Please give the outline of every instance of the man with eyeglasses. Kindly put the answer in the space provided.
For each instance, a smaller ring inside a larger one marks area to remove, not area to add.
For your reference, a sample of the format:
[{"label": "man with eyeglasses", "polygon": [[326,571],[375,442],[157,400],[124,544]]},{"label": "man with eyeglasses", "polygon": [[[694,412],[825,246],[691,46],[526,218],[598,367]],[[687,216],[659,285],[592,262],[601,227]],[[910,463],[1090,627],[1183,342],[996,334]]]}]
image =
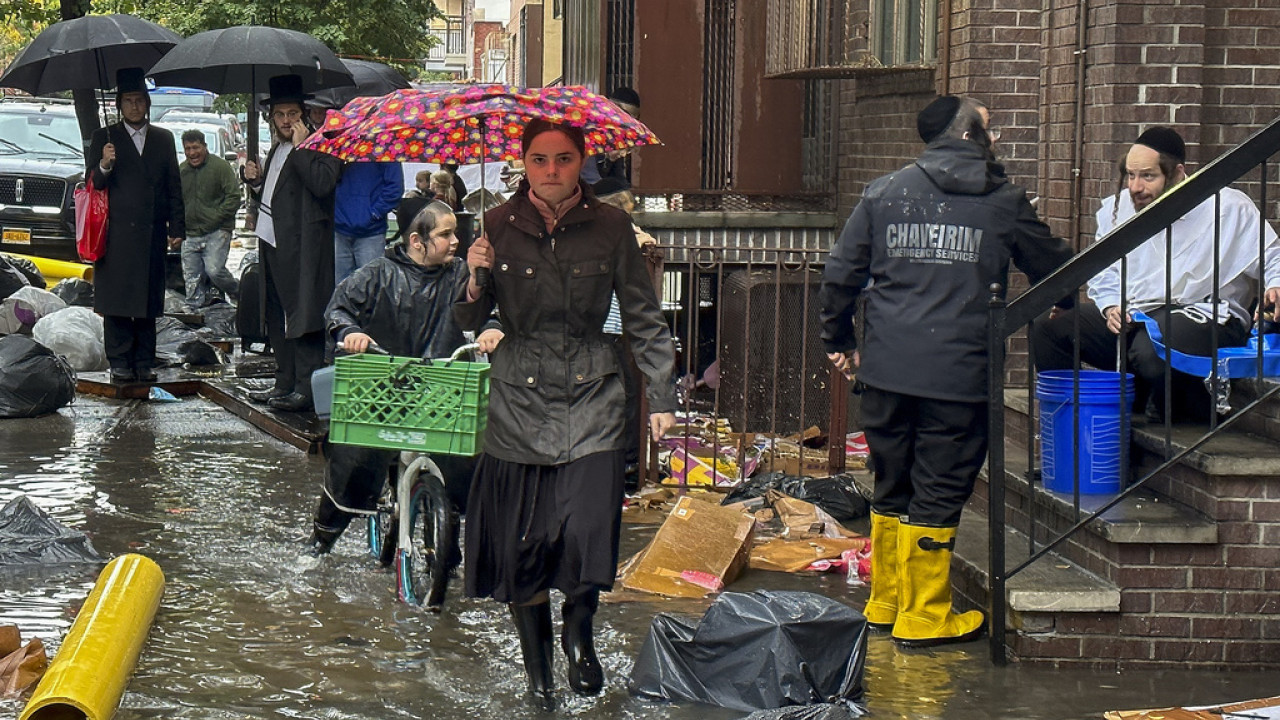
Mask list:
[{"label": "man with eyeglasses", "polygon": [[277,362],[273,388],[249,394],[251,399],[284,411],[306,411],[314,408],[311,374],[324,365],[324,310],[334,290],[334,190],[341,174],[341,162],[328,154],[296,148],[311,132],[304,115],[304,103],[310,96],[303,93],[300,76],[287,75],[270,78],[270,97],[262,103],[269,108],[270,125],[276,141],[262,168],[252,159],[244,167],[244,180],[260,205],[255,231],[260,241],[262,291],[268,335]]},{"label": "man with eyeglasses", "polygon": [[[831,251],[821,287],[822,340],[836,369],[850,377],[857,373],[855,388],[861,391],[861,414],[873,467],[871,596],[863,613],[871,627],[890,631],[897,645],[919,647],[972,640],[983,632],[985,621],[982,611],[953,612],[949,570],[961,510],[971,495],[987,450],[987,309],[993,283],[1006,287],[1011,260],[1034,281],[1047,275],[1071,257],[1071,249],[1042,223],[1023,189],[1009,182],[991,150],[997,133],[990,126],[990,110],[974,99],[946,96],[933,101],[917,117],[917,130],[927,147],[913,164],[870,183]],[[852,318],[860,297],[865,297],[865,338],[858,344]]]},{"label": "man with eyeglasses", "polygon": [[[1165,346],[1193,356],[1211,356],[1215,348],[1241,346],[1247,343],[1251,321],[1250,308],[1256,299],[1276,320],[1280,317],[1280,240],[1246,193],[1228,187],[1212,198],[1191,209],[1171,226],[1172,257],[1166,260],[1166,234],[1159,232],[1128,255],[1124,288],[1119,261],[1090,280],[1087,289],[1092,303],[1034,325],[1032,349],[1037,370],[1069,369],[1074,365],[1073,348],[1078,323],[1081,362],[1103,370],[1117,370],[1119,334],[1127,336],[1127,369],[1135,375],[1135,412],[1145,411],[1147,421],[1165,421],[1165,360],[1154,347],[1144,325],[1133,323],[1133,312],[1142,311],[1158,325]],[[1096,215],[1099,239],[1187,179],[1185,140],[1172,128],[1157,125],[1141,133],[1120,163],[1119,192],[1104,199]],[[1175,371],[1170,379],[1170,422],[1207,422],[1216,408],[1203,379]],[[1263,298],[1256,298],[1259,272],[1259,230],[1265,237],[1264,267],[1266,280]],[[1219,235],[1219,263],[1215,269],[1215,225]],[[1166,261],[1171,268],[1168,301],[1165,286]],[[1212,305],[1216,271],[1218,306]],[[1122,289],[1127,312],[1121,313]]]},{"label": "man with eyeglasses", "polygon": [[167,249],[178,245],[185,234],[185,213],[174,138],[169,131],[149,125],[150,98],[141,68],[128,68],[118,71],[116,104],[122,121],[93,132],[86,160],[86,177],[97,188],[108,190],[108,218],[106,252],[95,264],[95,288],[94,309],[104,318],[104,344],[112,382],[155,382],[156,319],[163,313]]}]

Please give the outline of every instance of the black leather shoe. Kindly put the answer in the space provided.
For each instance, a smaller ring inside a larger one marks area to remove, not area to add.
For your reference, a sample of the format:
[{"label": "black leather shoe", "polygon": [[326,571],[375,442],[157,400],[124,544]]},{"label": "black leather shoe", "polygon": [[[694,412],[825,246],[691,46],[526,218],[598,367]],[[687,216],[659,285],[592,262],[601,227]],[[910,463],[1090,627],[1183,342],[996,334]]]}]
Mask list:
[{"label": "black leather shoe", "polygon": [[158,379],[156,373],[150,368],[136,370],[136,374],[137,380],[144,382],[153,383]]},{"label": "black leather shoe", "polygon": [[110,371],[110,375],[112,382],[122,383],[125,382],[134,382],[137,378],[133,370],[127,369],[120,369],[112,368]]},{"label": "black leather shoe", "polygon": [[267,404],[271,407],[278,410],[294,412],[308,411],[314,409],[314,404],[312,398],[296,392],[292,392],[286,395],[270,399]]},{"label": "black leather shoe", "polygon": [[248,393],[248,397],[252,401],[260,403],[266,403],[275,398],[283,397],[291,393],[289,391],[273,387],[272,389],[257,391],[252,391]]}]

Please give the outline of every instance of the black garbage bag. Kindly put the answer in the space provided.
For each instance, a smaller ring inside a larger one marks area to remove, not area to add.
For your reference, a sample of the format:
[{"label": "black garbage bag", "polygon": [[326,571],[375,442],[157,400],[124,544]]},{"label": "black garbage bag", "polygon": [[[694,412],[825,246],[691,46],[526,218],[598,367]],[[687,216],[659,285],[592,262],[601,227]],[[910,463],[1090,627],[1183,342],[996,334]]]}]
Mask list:
[{"label": "black garbage bag", "polygon": [[0,256],[0,300],[7,298],[20,288],[31,285],[28,278],[8,261],[5,256]]},{"label": "black garbage bag", "polygon": [[763,590],[746,593],[723,592],[696,624],[664,613],[656,616],[629,678],[629,692],[650,700],[695,701],[743,711],[770,710],[825,704],[842,706],[856,718],[866,713],[862,705],[867,636],[866,620],[860,613],[834,600],[814,593]]},{"label": "black garbage bag", "polygon": [[846,704],[821,703],[816,705],[797,706],[781,709],[755,711],[743,720],[850,720],[864,716],[860,708],[853,708]]},{"label": "black garbage bag", "polygon": [[236,323],[236,307],[228,303],[222,302],[216,302],[201,309],[204,325],[196,331],[200,336],[219,339],[236,337],[238,335]]},{"label": "black garbage bag", "polygon": [[86,535],[62,526],[23,495],[14,498],[0,510],[0,568],[28,565],[46,566],[55,564],[98,563],[104,560],[94,548]]},{"label": "black garbage bag", "polygon": [[28,336],[15,334],[0,337],[0,418],[34,417],[53,412],[74,401],[76,381],[74,372],[65,360]]},{"label": "black garbage bag", "polygon": [[51,291],[60,298],[69,306],[93,307],[94,299],[94,287],[91,283],[80,278],[65,278],[56,284]]},{"label": "black garbage bag", "polygon": [[0,253],[0,258],[23,274],[31,285],[42,289],[46,287],[46,280],[36,264],[32,260],[5,253]]},{"label": "black garbage bag", "polygon": [[749,477],[724,498],[721,504],[729,504],[743,500],[763,496],[770,490],[776,490],[791,497],[811,503],[821,508],[842,523],[865,517],[869,514],[869,502],[859,493],[851,475],[844,474],[821,478],[791,476],[778,471]]},{"label": "black garbage bag", "polygon": [[188,364],[197,366],[221,364],[222,360],[216,348],[204,340],[193,330],[180,320],[169,317],[160,317],[156,321],[157,337],[156,357],[168,365],[179,365]]}]

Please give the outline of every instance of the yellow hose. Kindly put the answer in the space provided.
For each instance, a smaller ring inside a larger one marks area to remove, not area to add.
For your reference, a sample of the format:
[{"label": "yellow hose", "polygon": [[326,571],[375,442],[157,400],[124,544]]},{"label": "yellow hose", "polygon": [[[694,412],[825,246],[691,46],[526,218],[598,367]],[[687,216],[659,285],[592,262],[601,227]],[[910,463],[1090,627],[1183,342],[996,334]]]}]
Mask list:
[{"label": "yellow hose", "polygon": [[164,575],[155,562],[141,555],[128,554],[115,558],[104,568],[46,673],[20,716],[20,720],[108,720],[115,714],[163,595]]},{"label": "yellow hose", "polygon": [[67,278],[80,278],[92,283],[94,275],[94,266],[90,264],[57,260],[41,257],[10,253],[14,257],[28,260],[35,264],[45,278],[47,286],[51,287],[61,280]]}]

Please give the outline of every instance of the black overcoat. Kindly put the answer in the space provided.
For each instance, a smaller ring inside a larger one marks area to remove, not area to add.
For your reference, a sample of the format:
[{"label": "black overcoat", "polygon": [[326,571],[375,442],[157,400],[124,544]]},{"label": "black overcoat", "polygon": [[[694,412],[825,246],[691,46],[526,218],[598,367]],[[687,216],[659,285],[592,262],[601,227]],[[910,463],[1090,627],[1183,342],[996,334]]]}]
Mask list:
[{"label": "black overcoat", "polygon": [[[94,265],[94,310],[105,316],[153,318],[163,314],[167,237],[185,237],[185,216],[174,136],[168,130],[148,125],[142,155],[138,153],[124,125],[117,123],[94,132],[86,159],[87,177],[92,177],[95,187],[106,187],[109,195],[108,227],[105,253]],[[116,148],[116,161],[112,171],[104,175],[99,168],[107,138]]]},{"label": "black overcoat", "polygon": [[677,407],[672,380],[675,347],[627,213],[598,201],[582,183],[583,200],[568,211],[551,233],[530,198],[527,180],[510,200],[485,214],[486,231],[495,256],[491,277],[480,298],[467,302],[465,286],[453,310],[463,330],[479,330],[497,304],[505,337],[491,356],[491,389],[485,453],[502,460],[523,464],[556,465],[575,461],[594,453],[625,449],[625,391],[614,339],[603,332],[613,293],[617,295],[623,327],[637,365],[646,380],[650,413],[673,412]]},{"label": "black overcoat", "polygon": [[[335,156],[310,150],[293,149],[284,160],[271,204],[276,240],[277,261],[273,276],[277,292],[285,311],[285,336],[292,340],[308,333],[322,331],[325,327],[324,311],[334,291],[334,190],[341,174],[342,164]],[[264,180],[280,146],[273,147],[264,165],[262,176]],[[250,190],[260,200],[263,183]]]}]

